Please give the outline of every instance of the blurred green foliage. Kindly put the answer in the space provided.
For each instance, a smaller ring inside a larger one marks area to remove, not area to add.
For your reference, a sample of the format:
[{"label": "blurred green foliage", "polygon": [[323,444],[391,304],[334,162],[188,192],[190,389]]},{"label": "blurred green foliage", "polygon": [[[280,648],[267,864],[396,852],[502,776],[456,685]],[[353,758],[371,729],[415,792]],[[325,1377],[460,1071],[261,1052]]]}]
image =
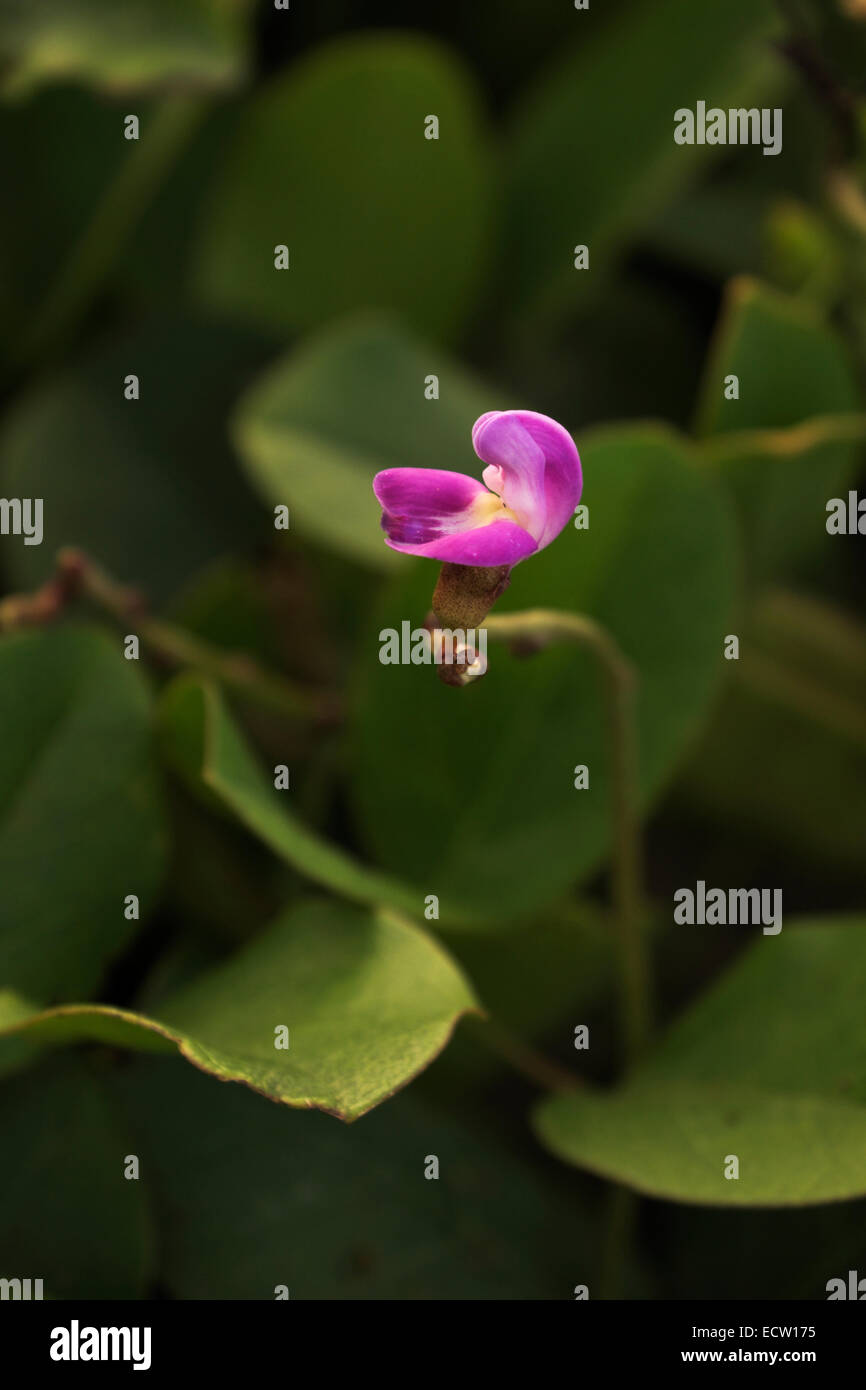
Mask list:
[{"label": "blurred green foliage", "polygon": [[[863,1015],[866,638],[858,536],[827,535],[825,503],[862,486],[866,352],[866,19],[840,1],[624,0],[578,12],[560,4],[439,6],[432,18],[358,0],[282,10],[251,0],[1,0],[0,155],[13,191],[0,232],[0,495],[44,498],[43,544],[0,535],[0,1276],[44,1277],[48,1297],[270,1298],[285,1283],[294,1298],[570,1298],[576,1282],[602,1287],[601,1179],[650,1195],[610,1289],[632,1297],[823,1297],[826,1280],[866,1259],[866,1034]],[[497,613],[549,606],[584,613],[608,628],[635,669],[650,922],[661,1040],[627,1081],[619,1078],[613,926],[608,912],[612,791],[602,687],[588,655],[561,645],[532,655],[497,647],[490,674],[470,691],[446,689],[427,666],[383,667],[379,631],[425,621],[437,567],[387,550],[369,482],[386,466],[476,469],[469,430],[482,412],[515,406],[551,413],[576,435],[590,520],[517,569]],[[671,893],[697,881],[783,888],[782,934],[671,925]],[[783,151],[674,144],[673,111],[697,103],[784,109]],[[551,1087],[567,1068],[586,1083],[578,1092],[540,1096],[535,1049],[544,1049]],[[55,581],[55,553],[73,546],[87,557],[74,583]],[[728,1153],[740,1155],[740,1181],[721,1179]],[[575,765],[590,767],[590,793],[574,790]],[[140,1180],[123,1180],[127,1154],[141,1155]],[[128,635],[140,635],[140,662],[123,658]],[[729,634],[740,635],[740,660],[722,657]]]}]

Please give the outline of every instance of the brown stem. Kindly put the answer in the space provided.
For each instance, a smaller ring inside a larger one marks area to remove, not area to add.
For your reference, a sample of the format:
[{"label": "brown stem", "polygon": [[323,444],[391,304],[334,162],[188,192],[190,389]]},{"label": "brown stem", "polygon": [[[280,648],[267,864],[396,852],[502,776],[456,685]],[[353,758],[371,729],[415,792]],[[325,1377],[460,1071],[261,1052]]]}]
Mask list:
[{"label": "brown stem", "polygon": [[265,669],[245,653],[229,652],[202,640],[174,624],[147,615],[143,594],[120,584],[80,551],[65,549],[57,557],[55,574],[32,594],[14,595],[0,602],[0,631],[52,622],[79,596],[89,599],[118,622],[133,627],[142,644],[157,657],[175,667],[192,667],[245,697],[290,718],[330,722],[340,716],[336,699],[326,692],[311,691]]}]

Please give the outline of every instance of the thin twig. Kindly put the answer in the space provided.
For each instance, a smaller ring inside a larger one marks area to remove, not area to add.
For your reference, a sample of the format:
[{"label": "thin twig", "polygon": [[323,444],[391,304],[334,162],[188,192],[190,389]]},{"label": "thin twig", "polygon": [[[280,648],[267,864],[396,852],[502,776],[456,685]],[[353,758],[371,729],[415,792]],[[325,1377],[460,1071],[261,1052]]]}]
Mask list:
[{"label": "thin twig", "polygon": [[147,616],[144,598],[138,591],[118,583],[79,550],[65,549],[58,554],[55,573],[41,588],[30,594],[14,595],[0,602],[0,632],[35,625],[43,625],[58,618],[76,598],[85,597],[133,633],[156,657],[175,667],[189,667],[211,677],[227,688],[288,718],[331,722],[339,717],[339,703],[332,693],[309,690],[276,673],[270,672],[245,653],[225,651],[162,619]]}]

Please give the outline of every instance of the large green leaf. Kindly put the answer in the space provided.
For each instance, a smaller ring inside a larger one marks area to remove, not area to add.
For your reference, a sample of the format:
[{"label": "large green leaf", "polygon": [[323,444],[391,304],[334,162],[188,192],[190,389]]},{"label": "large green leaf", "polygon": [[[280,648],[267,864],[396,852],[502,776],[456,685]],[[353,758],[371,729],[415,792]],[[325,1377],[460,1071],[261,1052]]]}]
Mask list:
[{"label": "large green leaf", "polygon": [[[246,320],[287,329],[303,328],[358,307],[379,306],[398,310],[416,327],[438,334],[453,332],[469,315],[483,269],[491,211],[490,157],[472,84],[455,57],[429,39],[396,34],[354,35],[323,45],[270,83],[247,111],[203,221],[196,287],[206,302]],[[289,269],[274,269],[275,246],[289,247]],[[430,114],[439,118],[439,139],[425,139],[425,120]]]},{"label": "large green leaf", "polygon": [[[785,926],[778,936],[761,938],[710,992],[680,1020],[629,1084],[609,1094],[578,1093],[547,1099],[535,1114],[540,1138],[560,1157],[648,1194],[686,1202],[739,1206],[807,1205],[866,1195],[866,1037],[862,1025],[866,970],[866,920],[856,917]],[[730,1155],[739,1159],[739,1179],[723,1176]]]},{"label": "large green leaf", "polygon": [[78,1060],[66,1057],[61,1063],[46,1063],[32,1075],[5,1081],[0,1090],[0,1278],[43,1279],[43,1298],[137,1299],[143,1296],[150,1253],[142,1178],[124,1177],[127,1155],[139,1153],[130,1136],[130,1127],[120,1123],[99,1079]]},{"label": "large green leaf", "polygon": [[245,0],[124,0],[121,5],[112,0],[5,0],[0,12],[0,57],[8,67],[2,89],[15,96],[45,82],[73,79],[116,91],[171,84],[221,86],[237,82],[244,72],[246,61],[244,22]]},{"label": "large green leaf", "polygon": [[120,640],[87,628],[69,627],[51,631],[7,635],[0,642],[0,851],[0,983],[41,999],[68,998],[92,989],[106,965],[128,945],[138,925],[124,916],[125,897],[136,894],[143,917],[154,909],[163,865],[164,831],[154,783],[147,693],[134,663],[123,659]]},{"label": "large green leaf", "polygon": [[[162,1282],[177,1299],[274,1299],[278,1285],[288,1287],[290,1299],[480,1299],[571,1298],[574,1284],[594,1269],[592,1227],[574,1193],[551,1183],[549,1171],[514,1156],[496,1139],[476,1134],[407,1093],[348,1129],[318,1115],[298,1115],[261,1103],[238,1088],[219,1088],[168,1060],[139,1061],[124,1077],[118,1098],[128,1106],[156,1190]],[[432,1156],[439,1159],[439,1179],[424,1179]]]},{"label": "large green leaf", "polygon": [[[489,919],[516,917],[551,901],[601,862],[610,845],[609,752],[598,674],[586,653],[564,642],[526,660],[491,643],[488,674],[464,691],[443,686],[430,666],[384,665],[379,662],[380,630],[424,622],[438,568],[420,559],[388,591],[365,632],[358,696],[353,716],[354,800],[360,829],[380,859],[391,869]],[[550,607],[587,613],[607,626],[637,669],[642,803],[649,804],[700,724],[725,664],[722,653],[737,569],[735,537],[723,495],[693,466],[685,444],[673,433],[650,425],[600,431],[578,440],[583,458],[590,529],[568,529],[549,548],[519,565],[496,611]],[[580,763],[590,767],[590,789],[575,790],[573,768]]]},{"label": "large green leaf", "polygon": [[[300,873],[346,897],[372,905],[384,904],[418,917],[425,907],[424,894],[399,880],[371,870],[300,821],[285,804],[286,797],[269,785],[227,712],[217,688],[193,677],[180,677],[165,695],[162,708],[166,750],[174,765],[195,785],[203,788],[213,803],[221,806]],[[469,915],[457,900],[446,904],[442,914],[459,921]]]},{"label": "large green leaf", "polygon": [[[780,69],[765,41],[772,26],[772,0],[703,0],[698,24],[690,0],[643,0],[624,9],[594,34],[591,14],[575,15],[575,43],[551,70],[540,73],[513,113],[505,164],[508,180],[507,220],[509,281],[516,304],[554,316],[563,314],[598,283],[598,274],[630,236],[651,222],[666,200],[694,175],[697,162],[724,154],[723,148],[706,145],[680,146],[674,142],[674,111],[703,101],[726,108],[749,105],[777,79]],[[590,271],[573,269],[573,246],[590,247]],[[761,150],[753,149],[754,158],[763,161]]]},{"label": "large green leaf", "polygon": [[[66,1042],[86,1038],[149,1051],[177,1050],[195,1065],[221,1079],[242,1082],[272,1099],[295,1107],[320,1109],[351,1121],[402,1088],[444,1048],[460,1015],[478,1007],[468,984],[441,948],[410,922],[385,913],[373,914],[333,902],[315,901],[289,911],[252,944],[165,1003],[156,1019],[100,1005],[73,1005],[24,1017],[15,997],[0,998],[0,1026],[7,1010],[7,1036],[30,1042]],[[289,1047],[277,1047],[276,1029],[287,1027]]]},{"label": "large green leaf", "polygon": [[[124,581],[144,587],[149,598],[164,599],[211,559],[239,548],[261,534],[261,520],[238,476],[225,437],[225,410],[247,371],[261,359],[262,343],[253,336],[186,320],[167,319],[112,339],[79,363],[38,384],[17,402],[0,433],[0,494],[44,499],[44,537],[41,546],[5,543],[4,556],[14,582],[26,588],[44,579],[60,546],[79,545]],[[128,373],[140,377],[140,400],[124,399],[124,380]]]},{"label": "large green leaf", "polygon": [[[241,401],[234,429],[237,446],[254,483],[269,502],[288,504],[300,529],[346,554],[381,568],[397,568],[406,561],[385,545],[379,523],[380,511],[371,486],[376,471],[393,466],[448,468],[467,456],[472,424],[488,408],[489,394],[437,349],[425,346],[383,319],[366,317],[332,328],[276,364]],[[432,374],[439,376],[440,399],[425,399],[425,378]]]},{"label": "large green leaf", "polygon": [[[699,432],[708,437],[705,456],[733,491],[745,527],[751,571],[756,579],[767,579],[837,541],[826,533],[826,502],[845,493],[866,433],[866,417],[855,415],[860,399],[843,343],[809,306],[745,278],[732,281],[714,345],[706,366],[698,412]],[[725,380],[732,374],[739,379],[739,399],[726,399]]]}]

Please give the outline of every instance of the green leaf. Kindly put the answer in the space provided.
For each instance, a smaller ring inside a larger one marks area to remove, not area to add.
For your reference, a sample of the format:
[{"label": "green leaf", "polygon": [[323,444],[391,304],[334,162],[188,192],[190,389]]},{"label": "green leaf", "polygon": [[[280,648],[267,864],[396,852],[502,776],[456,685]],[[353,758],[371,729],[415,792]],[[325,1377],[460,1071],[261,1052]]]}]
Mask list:
[{"label": "green leaf", "polygon": [[[240,402],[234,430],[237,447],[253,483],[269,503],[290,505],[293,524],[337,550],[378,568],[394,569],[407,561],[385,545],[380,523],[381,510],[371,489],[375,472],[394,466],[449,468],[467,457],[473,423],[486,410],[490,395],[436,349],[425,346],[386,321],[368,317],[332,328],[273,366]],[[425,378],[432,373],[439,377],[440,399],[425,399]]]},{"label": "green leaf", "polygon": [[[423,932],[409,922],[385,913],[374,914],[331,902],[313,901],[288,912],[248,947],[164,1004],[158,1020],[100,1005],[75,1005],[23,1018],[14,999],[8,1033],[28,1041],[67,1042],[84,1037],[150,1051],[169,1051],[172,1043],[190,1062],[219,1079],[242,1082],[273,1100],[301,1108],[318,1108],[346,1120],[355,1119],[406,1085],[444,1048],[461,1014],[478,1008],[470,987],[446,954]],[[276,1029],[283,1026],[289,1030],[289,1048],[277,1048]]]},{"label": "green leaf", "polygon": [[[490,643],[488,674],[474,686],[459,691],[443,686],[430,666],[384,665],[379,660],[381,630],[423,623],[436,579],[437,566],[420,560],[386,592],[363,637],[358,693],[352,717],[353,793],[359,828],[382,864],[490,921],[526,915],[562,895],[571,883],[599,867],[610,847],[609,757],[604,706],[597,673],[588,654],[565,642],[526,659]],[[637,669],[642,804],[656,796],[701,722],[724,667],[722,652],[737,570],[736,539],[723,495],[692,463],[687,447],[674,433],[651,425],[598,431],[577,440],[584,464],[589,530],[567,529],[550,547],[517,566],[496,612],[548,607],[584,612],[607,626]],[[589,767],[589,790],[575,790],[573,769],[580,763]]]},{"label": "green leaf", "polygon": [[[712,351],[708,358],[698,411],[698,433],[704,435],[759,430],[780,430],[821,415],[842,415],[856,411],[858,396],[847,355],[838,337],[823,322],[811,306],[745,277],[731,281]],[[724,394],[724,378],[731,373],[739,376],[739,399],[727,400]]]},{"label": "green leaf", "polygon": [[[707,361],[698,411],[698,432],[708,437],[706,457],[733,492],[746,534],[750,568],[756,581],[776,577],[835,542],[825,531],[827,499],[843,494],[851,479],[866,430],[866,417],[856,414],[860,399],[843,344],[811,307],[746,278],[732,281],[712,351]],[[726,377],[738,377],[739,399],[725,398]]]},{"label": "green leaf", "polygon": [[[162,1282],[175,1298],[273,1299],[278,1285],[287,1285],[291,1299],[480,1299],[571,1298],[577,1269],[587,1269],[592,1253],[592,1226],[572,1193],[551,1184],[550,1173],[504,1150],[500,1140],[470,1129],[417,1100],[415,1089],[346,1129],[316,1115],[297,1115],[262,1103],[237,1088],[220,1088],[171,1061],[153,1059],[131,1067],[118,1094],[140,1131],[143,1158],[157,1188]],[[439,1180],[424,1180],[429,1155],[439,1158]]]},{"label": "green leaf", "polygon": [[[151,599],[164,599],[211,560],[254,540],[262,522],[240,481],[225,436],[225,410],[245,371],[261,359],[261,341],[210,325],[171,318],[114,339],[80,363],[39,384],[21,398],[6,419],[0,441],[0,495],[44,498],[44,539],[39,547],[11,541],[3,548],[13,581],[23,589],[42,581],[52,567],[57,548],[78,545],[123,580],[144,588]],[[126,373],[139,375],[141,399],[128,401],[123,394]]]},{"label": "green leaf", "polygon": [[121,5],[108,0],[5,0],[0,17],[0,57],[8,68],[0,92],[16,97],[43,83],[72,79],[116,92],[176,84],[221,87],[237,83],[246,69],[245,0],[127,0]]},{"label": "green leaf", "polygon": [[[194,786],[202,785],[216,805],[220,805],[300,873],[343,896],[371,905],[384,904],[415,917],[424,909],[424,894],[395,879],[371,870],[306,826],[285,805],[285,798],[269,785],[231,720],[216,687],[192,677],[181,677],[172,684],[163,699],[162,714],[167,755]],[[443,916],[461,919],[464,914],[449,903],[442,907]]]},{"label": "green leaf", "polygon": [[148,915],[156,904],[164,860],[164,830],[154,782],[148,696],[134,663],[123,660],[120,640],[87,628],[67,627],[55,630],[8,635],[0,639],[0,829],[0,984],[43,999],[66,998],[91,990],[105,968],[131,941],[137,925],[124,917],[126,895],[138,895],[142,917]]},{"label": "green leaf", "polygon": [[[781,70],[765,41],[772,27],[774,6],[767,0],[703,0],[699,25],[687,0],[641,0],[592,34],[588,14],[575,17],[581,36],[552,69],[539,74],[512,114],[505,160],[508,181],[506,219],[509,236],[508,278],[516,304],[543,315],[560,316],[598,283],[598,275],[632,235],[649,225],[666,201],[694,176],[696,164],[724,153],[724,147],[677,145],[674,140],[674,110],[705,100],[724,108],[747,105],[778,83]],[[589,246],[591,274],[573,268],[574,244]]]},{"label": "green leaf", "polygon": [[35,1074],[6,1081],[0,1087],[0,1131],[4,1135],[0,1156],[0,1278],[43,1279],[43,1298],[138,1299],[145,1295],[145,1278],[151,1252],[143,1181],[124,1178],[126,1156],[138,1150],[130,1138],[130,1127],[120,1123],[100,1081],[78,1060],[70,1057],[41,1067]]},{"label": "green leaf", "polygon": [[752,583],[764,583],[784,576],[799,575],[806,564],[818,564],[839,542],[826,532],[827,502],[834,497],[847,498],[848,487],[853,484],[866,430],[866,415],[826,415],[786,430],[758,430],[718,435],[707,442],[704,453],[709,465],[734,494],[745,534]]},{"label": "green leaf", "polygon": [[[325,44],[269,83],[246,112],[203,220],[195,288],[208,306],[284,330],[305,328],[359,307],[385,307],[401,313],[415,327],[437,336],[452,334],[469,316],[484,266],[491,212],[490,157],[472,82],[455,57],[429,39],[397,34],[355,34]],[[424,138],[427,115],[439,116],[439,139]],[[288,246],[289,269],[275,269],[275,247]]]},{"label": "green leaf", "polygon": [[866,819],[866,635],[863,625],[826,604],[776,590],[757,603],[742,630],[740,659],[732,665],[732,679],[674,792],[689,818],[697,813],[716,828],[740,824],[747,835],[759,835],[797,861],[835,874],[864,876],[863,829]]},{"label": "green leaf", "polygon": [[[607,1095],[582,1093],[546,1099],[535,1114],[539,1138],[563,1159],[648,1194],[678,1201],[737,1206],[809,1205],[866,1195],[866,1044],[861,1024],[866,979],[866,919],[825,919],[785,927],[778,936],[759,939],[717,985],[674,1026],[657,1051],[626,1086]],[[726,1179],[723,1169],[731,1154],[739,1159],[739,1179]]]}]

